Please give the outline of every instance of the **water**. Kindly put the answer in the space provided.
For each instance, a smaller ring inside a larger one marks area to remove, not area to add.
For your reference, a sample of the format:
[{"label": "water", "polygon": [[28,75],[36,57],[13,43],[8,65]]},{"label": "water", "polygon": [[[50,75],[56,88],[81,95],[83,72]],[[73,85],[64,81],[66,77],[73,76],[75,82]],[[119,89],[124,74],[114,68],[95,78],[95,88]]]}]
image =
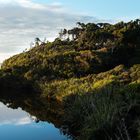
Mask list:
[{"label": "water", "polygon": [[20,108],[14,109],[8,108],[7,106],[0,102],[0,140],[70,140],[67,136],[63,135],[58,128],[57,128],[51,123],[39,121],[40,122],[36,123],[36,117],[32,116],[30,116],[30,114],[24,111]]}]

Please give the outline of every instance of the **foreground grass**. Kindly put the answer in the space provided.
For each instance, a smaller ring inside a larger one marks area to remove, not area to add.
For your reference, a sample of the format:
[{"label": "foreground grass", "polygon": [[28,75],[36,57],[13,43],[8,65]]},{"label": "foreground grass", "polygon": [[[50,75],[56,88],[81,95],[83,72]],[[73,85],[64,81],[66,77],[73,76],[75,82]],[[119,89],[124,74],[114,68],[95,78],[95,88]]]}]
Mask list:
[{"label": "foreground grass", "polygon": [[139,124],[140,118],[140,112],[139,114],[140,108],[140,96],[139,92],[140,88],[140,84],[134,84],[121,88],[112,86],[108,86],[101,89],[100,90],[88,95],[84,95],[80,96],[77,95],[68,97],[65,103],[66,103],[66,113],[65,120],[71,128],[75,130],[78,134],[76,138],[74,139],[83,140],[100,140],[98,139],[107,140],[127,140],[138,139],[138,135],[140,127]]}]

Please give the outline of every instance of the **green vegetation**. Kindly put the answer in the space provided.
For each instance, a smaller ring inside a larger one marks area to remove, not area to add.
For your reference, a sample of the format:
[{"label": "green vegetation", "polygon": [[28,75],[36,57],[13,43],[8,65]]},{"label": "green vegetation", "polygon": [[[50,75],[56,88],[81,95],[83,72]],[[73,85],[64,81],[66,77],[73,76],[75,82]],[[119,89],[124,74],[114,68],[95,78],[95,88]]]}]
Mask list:
[{"label": "green vegetation", "polygon": [[[3,62],[0,74],[0,87],[3,92],[1,96],[2,99],[7,96],[10,98],[15,97],[20,97],[22,92],[22,97],[27,97],[23,103],[26,109],[32,114],[36,115],[39,119],[44,120],[44,116],[42,117],[40,112],[34,111],[34,107],[30,106],[36,105],[36,101],[46,109],[40,108],[47,113],[48,101],[53,104],[54,102],[61,104],[61,109],[56,107],[55,110],[51,108],[51,113],[60,116],[62,124],[68,126],[69,130],[75,139],[82,140],[100,140],[98,139],[107,140],[138,140],[140,137],[140,63],[140,20],[138,20],[127,22],[129,23],[120,22],[114,25],[106,23],[90,23],[86,24],[82,23],[77,23],[79,26],[69,30],[64,29],[59,33],[60,37],[56,38],[54,42],[41,42],[39,38],[36,38],[36,43],[35,47],[26,52],[14,56]],[[14,92],[12,93],[8,93],[7,88]],[[34,96],[34,100],[30,101]]]}]

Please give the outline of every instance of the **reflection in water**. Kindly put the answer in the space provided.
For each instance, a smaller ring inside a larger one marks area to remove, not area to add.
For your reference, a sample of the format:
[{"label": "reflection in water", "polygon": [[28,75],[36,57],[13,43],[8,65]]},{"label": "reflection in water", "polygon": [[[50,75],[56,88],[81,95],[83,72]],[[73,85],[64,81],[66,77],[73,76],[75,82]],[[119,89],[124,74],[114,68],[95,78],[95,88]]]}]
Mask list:
[{"label": "reflection in water", "polygon": [[[39,121],[37,124],[34,120],[36,120],[35,117],[32,117],[27,113],[20,108],[14,109],[9,108],[5,105],[2,103],[0,103],[0,139],[3,140],[12,140],[10,139],[17,140],[68,140],[68,138],[60,133],[59,129],[55,128],[55,127],[53,124],[46,122]],[[28,100],[28,103],[24,101],[24,104],[22,103],[23,106],[20,106],[24,108],[29,107],[30,107],[28,111],[33,113],[34,112],[39,112],[38,108],[38,106],[36,111],[35,106],[33,111],[32,112],[31,103],[30,105]],[[12,104],[15,106],[17,106],[17,102],[14,103],[11,104],[11,103],[8,105],[12,106]],[[40,116],[40,113],[39,114]]]},{"label": "reflection in water", "polygon": [[2,103],[0,103],[0,125],[11,124],[15,125],[19,125],[30,124],[32,121],[28,114],[25,112],[20,109],[22,108],[14,109],[16,110],[7,107],[7,106]]}]

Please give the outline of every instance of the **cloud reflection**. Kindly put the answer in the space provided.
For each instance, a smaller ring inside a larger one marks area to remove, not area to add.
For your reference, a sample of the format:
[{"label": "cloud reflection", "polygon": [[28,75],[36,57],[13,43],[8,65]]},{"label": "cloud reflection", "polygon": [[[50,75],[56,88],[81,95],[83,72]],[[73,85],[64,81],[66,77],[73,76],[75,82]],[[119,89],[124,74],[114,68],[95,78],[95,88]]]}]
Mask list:
[{"label": "cloud reflection", "polygon": [[8,124],[17,125],[23,125],[32,123],[33,121],[29,115],[29,114],[21,110],[21,108],[16,109],[16,110],[9,108],[2,103],[0,103],[0,125],[10,125]]}]

